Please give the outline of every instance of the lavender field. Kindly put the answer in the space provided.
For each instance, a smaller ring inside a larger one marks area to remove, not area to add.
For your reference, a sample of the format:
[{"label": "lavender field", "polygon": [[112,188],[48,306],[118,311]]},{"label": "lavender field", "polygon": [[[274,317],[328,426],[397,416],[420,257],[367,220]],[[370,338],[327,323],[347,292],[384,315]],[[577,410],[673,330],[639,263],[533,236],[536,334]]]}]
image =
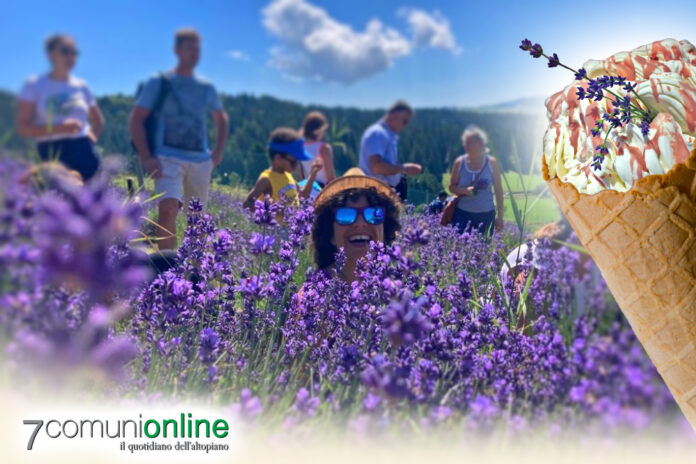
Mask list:
[{"label": "lavender field", "polygon": [[[487,242],[479,235],[440,226],[438,218],[417,214],[409,207],[402,219],[402,229],[393,246],[375,245],[359,269],[361,280],[352,285],[312,269],[309,235],[313,216],[311,205],[285,212],[287,227],[275,225],[275,208],[260,204],[253,216],[242,210],[240,198],[220,190],[214,191],[208,214],[195,201],[191,203],[176,267],[155,277],[144,264],[150,226],[145,218],[152,202],[129,202],[107,173],[83,189],[65,184],[58,179],[42,178],[41,187],[19,181],[28,166],[12,158],[0,159],[0,318],[3,370],[10,386],[48,385],[53,389],[69,388],[96,397],[200,399],[227,410],[246,422],[287,428],[337,426],[361,431],[454,429],[485,432],[499,428],[512,433],[590,427],[604,431],[644,429],[682,421],[668,391],[632,333],[590,260],[568,247],[541,247],[541,266],[521,292],[499,276],[507,250],[528,239],[511,223],[505,233]],[[518,329],[518,312],[531,308],[536,316]]]}]

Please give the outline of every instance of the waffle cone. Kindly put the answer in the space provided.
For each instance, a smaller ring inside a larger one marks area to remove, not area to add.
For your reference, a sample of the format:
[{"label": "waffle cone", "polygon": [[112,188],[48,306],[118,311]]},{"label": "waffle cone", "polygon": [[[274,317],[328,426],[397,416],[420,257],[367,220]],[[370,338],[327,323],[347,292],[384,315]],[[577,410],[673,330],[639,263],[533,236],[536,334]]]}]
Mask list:
[{"label": "waffle cone", "polygon": [[639,180],[627,193],[608,190],[592,195],[580,194],[572,184],[563,184],[559,178],[549,179],[547,166],[543,166],[543,175],[562,210],[584,246],[595,261],[622,311],[691,425],[696,431],[696,147],[688,160],[675,166],[666,174],[649,176]]}]

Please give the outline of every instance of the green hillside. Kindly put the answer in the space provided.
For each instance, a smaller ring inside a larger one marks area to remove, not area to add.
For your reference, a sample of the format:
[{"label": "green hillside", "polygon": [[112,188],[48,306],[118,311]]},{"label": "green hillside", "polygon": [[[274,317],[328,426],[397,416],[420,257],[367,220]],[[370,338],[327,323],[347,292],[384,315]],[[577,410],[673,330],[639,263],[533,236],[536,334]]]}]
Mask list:
[{"label": "green hillside", "polygon": [[[437,109],[418,109],[410,125],[400,136],[400,150],[403,161],[421,162],[425,169],[424,174],[410,181],[410,198],[415,203],[425,202],[441,189],[442,176],[450,167],[455,157],[461,153],[460,135],[468,124],[477,124],[488,133],[492,152],[502,163],[506,170],[528,171],[530,160],[538,153],[544,125],[543,117],[520,113],[441,108]],[[306,112],[315,109],[322,110],[333,124],[328,136],[335,145],[337,169],[340,173],[357,164],[360,137],[364,129],[382,115],[383,111],[341,107],[308,106],[267,96],[239,95],[223,95],[223,104],[230,116],[230,137],[226,147],[224,161],[215,174],[222,183],[249,185],[254,182],[259,172],[267,167],[268,159],[264,148],[270,131],[279,124],[298,128]],[[100,140],[100,147],[104,153],[121,154],[132,158],[126,119],[133,104],[132,96],[113,95],[98,98],[106,120],[105,129]],[[16,136],[13,127],[15,101],[12,94],[0,91],[0,144],[6,148],[22,151],[30,149],[30,144]]]}]

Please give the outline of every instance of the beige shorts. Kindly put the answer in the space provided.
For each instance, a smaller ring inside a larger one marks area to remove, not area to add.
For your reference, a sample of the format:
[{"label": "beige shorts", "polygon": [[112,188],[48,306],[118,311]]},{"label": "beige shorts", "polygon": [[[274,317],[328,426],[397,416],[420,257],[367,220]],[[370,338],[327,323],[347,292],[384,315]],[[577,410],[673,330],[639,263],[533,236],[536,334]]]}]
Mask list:
[{"label": "beige shorts", "polygon": [[155,180],[155,194],[161,195],[159,201],[171,198],[177,199],[183,205],[188,205],[191,198],[195,198],[199,199],[204,207],[207,203],[213,166],[212,160],[208,160],[203,162],[191,162],[183,161],[172,157],[158,156],[162,169],[162,176]]}]

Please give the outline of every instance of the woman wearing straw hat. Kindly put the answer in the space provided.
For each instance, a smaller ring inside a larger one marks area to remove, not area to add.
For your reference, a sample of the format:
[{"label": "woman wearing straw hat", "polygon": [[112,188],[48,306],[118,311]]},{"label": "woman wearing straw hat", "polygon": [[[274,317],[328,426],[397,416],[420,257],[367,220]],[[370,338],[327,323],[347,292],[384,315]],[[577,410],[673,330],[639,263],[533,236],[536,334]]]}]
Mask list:
[{"label": "woman wearing straw hat", "polygon": [[[399,220],[401,201],[392,188],[380,180],[366,176],[359,168],[352,168],[342,176],[328,183],[315,200],[315,218],[312,231],[312,237],[315,261],[319,269],[335,272],[336,276],[350,283],[356,280],[355,270],[357,261],[367,253],[371,242],[381,242],[391,244],[401,226]],[[334,269],[335,255],[341,248],[345,251],[346,262],[342,269]]]}]

